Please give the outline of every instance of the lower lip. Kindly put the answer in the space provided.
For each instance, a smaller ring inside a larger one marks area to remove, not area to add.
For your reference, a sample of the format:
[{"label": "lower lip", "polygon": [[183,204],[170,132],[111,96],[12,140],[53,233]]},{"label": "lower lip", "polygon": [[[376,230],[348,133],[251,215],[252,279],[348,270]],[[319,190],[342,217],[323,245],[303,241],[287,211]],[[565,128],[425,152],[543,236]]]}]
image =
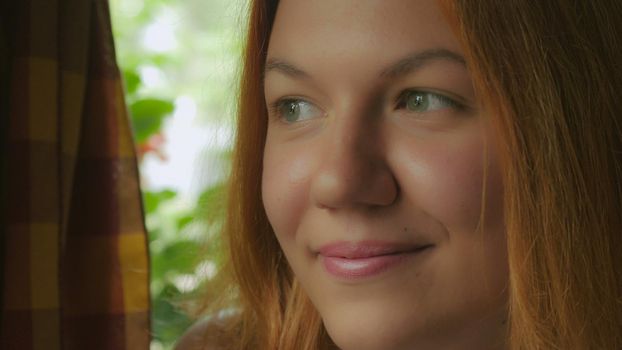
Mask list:
[{"label": "lower lip", "polygon": [[381,274],[399,265],[407,260],[409,260],[426,252],[433,247],[426,247],[416,251],[395,254],[375,256],[355,259],[340,257],[322,256],[322,261],[326,271],[337,278],[350,280],[366,278]]}]

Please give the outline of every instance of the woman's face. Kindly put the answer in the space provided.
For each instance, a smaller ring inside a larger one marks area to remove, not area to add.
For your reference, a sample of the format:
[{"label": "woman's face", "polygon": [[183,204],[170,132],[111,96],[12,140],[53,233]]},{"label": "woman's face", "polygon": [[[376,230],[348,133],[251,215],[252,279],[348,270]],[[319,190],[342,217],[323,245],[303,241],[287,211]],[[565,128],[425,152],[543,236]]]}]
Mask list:
[{"label": "woman's face", "polygon": [[[269,44],[265,75],[265,95],[269,116],[262,185],[265,210],[293,272],[322,317],[328,333],[340,348],[348,350],[381,349],[495,349],[505,336],[508,271],[502,208],[502,188],[492,136],[478,105],[460,47],[434,0],[281,0]],[[488,153],[486,215],[482,233],[475,232],[480,218],[486,148]]]}]

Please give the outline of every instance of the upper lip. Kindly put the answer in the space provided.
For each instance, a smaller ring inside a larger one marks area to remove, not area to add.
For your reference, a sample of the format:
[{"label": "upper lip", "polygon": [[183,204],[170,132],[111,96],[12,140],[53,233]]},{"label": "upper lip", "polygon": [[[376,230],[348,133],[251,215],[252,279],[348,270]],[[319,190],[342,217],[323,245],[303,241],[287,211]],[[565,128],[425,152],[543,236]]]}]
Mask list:
[{"label": "upper lip", "polygon": [[351,259],[360,259],[378,256],[389,255],[412,252],[415,251],[432,246],[432,244],[422,243],[403,243],[397,242],[375,241],[368,240],[355,242],[349,241],[338,241],[329,243],[322,246],[318,249],[318,253],[325,257],[335,257]]}]

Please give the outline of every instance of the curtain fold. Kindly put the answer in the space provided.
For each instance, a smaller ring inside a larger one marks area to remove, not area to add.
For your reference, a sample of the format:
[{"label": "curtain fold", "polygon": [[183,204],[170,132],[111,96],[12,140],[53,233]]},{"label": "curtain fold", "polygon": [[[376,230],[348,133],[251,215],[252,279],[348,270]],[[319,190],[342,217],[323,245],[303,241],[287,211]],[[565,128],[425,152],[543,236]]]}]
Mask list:
[{"label": "curtain fold", "polygon": [[106,0],[21,0],[3,2],[0,9],[0,73],[3,95],[0,108],[2,133],[0,177],[2,199],[0,225],[0,293],[2,300],[2,317],[0,321],[0,348],[5,349],[147,349],[149,345],[149,274],[147,242],[140,197],[136,160],[119,71],[116,64],[108,5]]}]

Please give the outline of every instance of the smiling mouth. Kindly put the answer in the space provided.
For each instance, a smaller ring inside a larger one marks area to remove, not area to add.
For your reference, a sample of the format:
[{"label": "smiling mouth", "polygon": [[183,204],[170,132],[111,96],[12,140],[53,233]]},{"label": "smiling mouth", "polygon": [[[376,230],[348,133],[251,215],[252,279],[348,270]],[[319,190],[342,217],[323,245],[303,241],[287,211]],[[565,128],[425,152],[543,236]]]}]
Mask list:
[{"label": "smiling mouth", "polygon": [[379,242],[372,242],[371,241],[354,243],[350,242],[338,242],[324,246],[319,250],[318,255],[326,271],[331,275],[339,279],[348,280],[353,280],[367,278],[381,274],[409,260],[423,255],[435,246],[431,244],[408,245]]}]

